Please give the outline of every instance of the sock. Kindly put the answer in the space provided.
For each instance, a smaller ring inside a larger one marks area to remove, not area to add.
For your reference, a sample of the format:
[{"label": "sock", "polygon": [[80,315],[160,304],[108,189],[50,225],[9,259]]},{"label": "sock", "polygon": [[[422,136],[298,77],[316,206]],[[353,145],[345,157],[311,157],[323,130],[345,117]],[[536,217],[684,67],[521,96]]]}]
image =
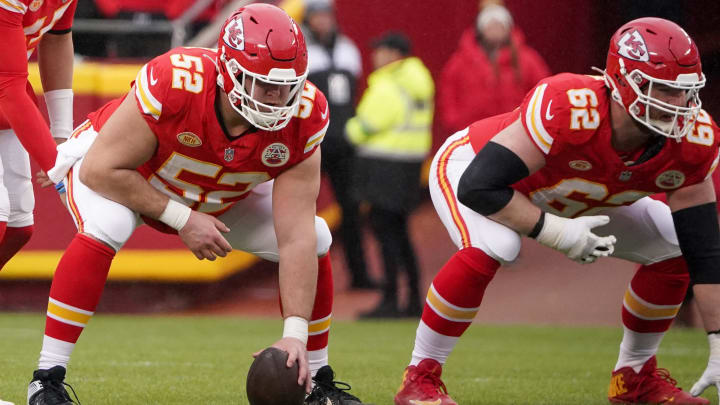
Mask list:
[{"label": "sock", "polygon": [[624,297],[622,311],[622,317],[624,328],[624,334],[615,370],[624,367],[632,367],[637,373],[646,361],[656,353],[661,340],[677,314],[685,296],[689,280],[686,263],[682,257],[678,257],[650,265],[640,266],[630,283]]},{"label": "sock", "polygon": [[115,251],[101,243],[87,236],[78,233],[68,247],[60,261],[54,276],[50,292],[46,321],[45,336],[39,362],[39,368],[46,369],[58,365],[66,367],[75,344],[98,304]]},{"label": "sock", "polygon": [[309,368],[313,377],[322,366],[328,365],[328,348],[329,334],[332,315],[333,295],[333,283],[331,263],[329,253],[318,259],[318,278],[315,301],[308,329],[309,334],[307,346],[309,364]]},{"label": "sock", "polygon": [[29,241],[33,232],[33,227],[32,225],[24,227],[6,227],[6,223],[1,223],[0,228],[0,237],[2,241],[0,243],[0,270],[4,267],[7,262]]},{"label": "sock", "polygon": [[462,333],[469,327],[478,311],[486,288],[494,276],[501,263],[486,255],[481,249],[471,247],[462,249],[455,253],[436,275],[428,292],[421,321],[416,332],[415,344],[410,365],[416,365],[425,358],[432,358],[443,365]]}]

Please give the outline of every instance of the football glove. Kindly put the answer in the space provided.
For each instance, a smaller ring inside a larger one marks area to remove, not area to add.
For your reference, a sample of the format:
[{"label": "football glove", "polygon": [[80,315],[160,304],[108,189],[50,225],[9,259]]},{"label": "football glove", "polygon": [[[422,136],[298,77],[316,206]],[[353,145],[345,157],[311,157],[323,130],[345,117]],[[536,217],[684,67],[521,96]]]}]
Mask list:
[{"label": "football glove", "polygon": [[708,337],[710,348],[710,354],[708,364],[706,369],[700,378],[692,387],[689,393],[694,396],[699,396],[708,386],[715,385],[719,392],[720,390],[720,334],[714,333],[710,333]]},{"label": "football glove", "polygon": [[596,216],[587,216],[575,218],[564,218],[545,212],[545,222],[536,240],[540,243],[563,253],[571,259],[581,263],[593,263],[597,258],[611,255],[614,250],[615,237],[611,235],[603,237],[594,234],[591,230],[596,227],[605,225],[609,223],[609,217],[604,215]]}]

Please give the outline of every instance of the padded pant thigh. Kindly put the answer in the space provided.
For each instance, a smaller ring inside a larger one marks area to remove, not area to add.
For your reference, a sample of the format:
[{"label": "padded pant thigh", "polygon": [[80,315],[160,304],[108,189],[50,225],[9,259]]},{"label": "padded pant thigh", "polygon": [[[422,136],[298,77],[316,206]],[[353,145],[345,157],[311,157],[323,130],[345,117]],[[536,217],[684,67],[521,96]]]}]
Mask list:
[{"label": "padded pant thigh", "polygon": [[596,233],[601,236],[614,235],[617,240],[613,256],[644,265],[648,265],[676,257],[681,255],[670,209],[665,203],[647,197],[639,200],[629,206],[611,208],[601,213],[610,217],[609,224],[595,229]]},{"label": "padded pant thigh", "polygon": [[[257,185],[248,197],[238,202],[229,210],[218,218],[232,231],[224,235],[233,249],[248,252],[269,261],[279,262],[279,253],[272,213],[272,181]],[[332,236],[327,224],[322,218],[315,216],[315,230],[317,238],[317,256],[325,255],[329,250],[332,242]]]},{"label": "padded pant thigh", "polygon": [[32,184],[29,156],[12,130],[2,130],[0,134],[0,158],[2,162],[2,172],[1,176],[3,185],[0,189],[0,219],[7,213],[8,227],[23,227],[32,225],[34,221],[33,212],[35,201]]},{"label": "padded pant thigh", "polygon": [[104,242],[117,251],[126,243],[139,223],[139,217],[135,212],[120,204],[104,197],[84,185],[79,179],[79,173],[82,162],[82,159],[76,163],[68,174],[67,195],[68,208],[79,232],[88,234]]},{"label": "padded pant thigh", "polygon": [[475,155],[469,142],[463,143],[463,138],[468,131],[464,130],[452,135],[440,149],[433,160],[430,171],[429,186],[431,197],[436,210],[452,241],[460,249],[471,247],[475,247],[481,250],[494,259],[504,264],[514,261],[518,256],[521,246],[521,236],[515,231],[476,212],[459,202],[457,198],[457,187],[461,176]]}]

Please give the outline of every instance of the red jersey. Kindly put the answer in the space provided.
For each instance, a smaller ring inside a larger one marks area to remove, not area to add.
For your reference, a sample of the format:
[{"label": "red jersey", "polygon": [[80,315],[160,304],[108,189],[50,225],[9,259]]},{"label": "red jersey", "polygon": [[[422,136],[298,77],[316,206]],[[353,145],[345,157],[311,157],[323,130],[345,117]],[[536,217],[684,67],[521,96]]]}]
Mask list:
[{"label": "red jersey", "polygon": [[532,175],[518,182],[512,187],[528,196],[534,204],[551,213],[565,217],[573,217],[596,214],[607,208],[630,204],[639,199],[652,194],[666,192],[701,182],[710,176],[718,163],[718,128],[707,112],[701,111],[692,133],[680,140],[666,139],[660,150],[652,157],[636,165],[626,163],[611,146],[610,102],[613,103],[602,77],[564,73],[542,80],[526,97],[521,106],[514,111],[474,123],[469,129],[471,143],[476,153],[492,137],[519,117],[527,135],[545,156],[546,165]]},{"label": "red jersey", "polygon": [[[50,30],[63,32],[70,29],[72,25],[74,15],[78,0],[0,0],[0,13],[13,13],[22,15],[22,25],[26,37],[27,57],[31,56],[43,34]],[[12,17],[12,14],[3,16],[4,21],[8,17]]]},{"label": "red jersey", "polygon": [[[327,99],[312,83],[306,82],[298,112],[283,129],[277,131],[251,130],[238,137],[230,138],[223,129],[216,107],[216,97],[227,97],[217,85],[216,51],[202,48],[176,48],[154,59],[142,67],[134,83],[134,91],[126,96],[134,97],[139,111],[157,138],[158,143],[155,154],[137,170],[155,187],[173,198],[183,197],[186,204],[197,210],[218,215],[227,210],[233,203],[246,197],[252,188],[277,176],[312,155],[322,142],[329,123]],[[98,132],[121,102],[122,98],[110,102],[88,117]]]}]

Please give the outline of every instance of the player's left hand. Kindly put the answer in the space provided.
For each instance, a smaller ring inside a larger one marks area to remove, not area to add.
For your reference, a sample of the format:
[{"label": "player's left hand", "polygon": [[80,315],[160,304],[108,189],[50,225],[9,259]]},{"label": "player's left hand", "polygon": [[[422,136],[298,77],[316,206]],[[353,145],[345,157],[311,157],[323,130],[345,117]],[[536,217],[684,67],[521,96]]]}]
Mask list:
[{"label": "player's left hand", "polygon": [[42,170],[40,170],[40,171],[36,173],[36,182],[39,186],[44,188],[54,184],[49,178],[47,174]]},{"label": "player's left hand", "polygon": [[708,337],[710,345],[710,355],[707,367],[700,378],[692,387],[690,391],[691,395],[698,397],[702,393],[710,386],[714,384],[720,393],[720,336],[717,334],[709,334]]},{"label": "player's left hand", "polygon": [[[287,367],[291,367],[297,360],[299,373],[298,380],[298,385],[304,385],[307,394],[310,394],[312,387],[312,381],[309,368],[307,354],[306,346],[303,342],[296,338],[290,337],[285,337],[274,343],[271,347],[275,347],[288,353]],[[253,357],[256,357],[263,351],[261,350],[253,354]]]}]

